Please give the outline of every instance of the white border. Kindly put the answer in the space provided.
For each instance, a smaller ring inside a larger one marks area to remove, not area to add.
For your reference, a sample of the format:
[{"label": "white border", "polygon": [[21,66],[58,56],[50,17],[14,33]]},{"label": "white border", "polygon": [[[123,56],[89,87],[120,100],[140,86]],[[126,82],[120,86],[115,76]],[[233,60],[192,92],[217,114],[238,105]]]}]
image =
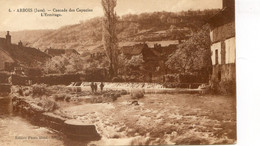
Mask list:
[{"label": "white border", "polygon": [[260,82],[259,78],[260,74],[260,64],[259,66],[260,58],[260,47],[258,43],[260,43],[260,0],[236,0],[236,39],[237,45],[236,49],[237,55],[237,105],[237,121],[238,129],[237,146],[256,146],[260,145],[260,113],[259,115],[260,107]]}]

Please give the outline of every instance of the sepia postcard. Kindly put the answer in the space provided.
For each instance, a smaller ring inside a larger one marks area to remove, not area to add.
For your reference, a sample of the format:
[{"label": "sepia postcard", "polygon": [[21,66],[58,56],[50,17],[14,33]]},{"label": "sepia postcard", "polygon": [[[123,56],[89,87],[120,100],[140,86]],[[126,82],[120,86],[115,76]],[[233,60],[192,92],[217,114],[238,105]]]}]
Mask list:
[{"label": "sepia postcard", "polygon": [[227,144],[232,145],[237,143],[236,70],[235,0],[78,0],[74,1],[66,0],[0,0],[0,137],[0,145],[18,146],[44,146],[127,145],[206,145]]}]

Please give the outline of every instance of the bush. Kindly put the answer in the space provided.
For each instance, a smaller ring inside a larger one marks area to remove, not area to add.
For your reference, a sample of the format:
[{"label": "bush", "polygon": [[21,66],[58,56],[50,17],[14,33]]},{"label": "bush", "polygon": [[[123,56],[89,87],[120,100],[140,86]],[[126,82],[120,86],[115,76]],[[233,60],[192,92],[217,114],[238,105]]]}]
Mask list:
[{"label": "bush", "polygon": [[130,94],[132,99],[137,99],[145,97],[144,96],[144,92],[142,91],[132,91]]}]

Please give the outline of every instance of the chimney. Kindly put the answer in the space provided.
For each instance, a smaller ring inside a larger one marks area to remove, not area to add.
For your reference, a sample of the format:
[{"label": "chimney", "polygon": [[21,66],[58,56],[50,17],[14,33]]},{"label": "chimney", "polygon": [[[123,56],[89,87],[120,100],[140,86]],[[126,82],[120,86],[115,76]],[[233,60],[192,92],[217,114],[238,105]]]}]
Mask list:
[{"label": "chimney", "polygon": [[235,0],[223,0],[222,3],[222,8],[224,9],[225,8],[229,8],[230,10],[230,8],[234,9],[235,5]]},{"label": "chimney", "polygon": [[7,45],[11,45],[11,34],[10,36],[9,31],[7,31],[6,40]]}]

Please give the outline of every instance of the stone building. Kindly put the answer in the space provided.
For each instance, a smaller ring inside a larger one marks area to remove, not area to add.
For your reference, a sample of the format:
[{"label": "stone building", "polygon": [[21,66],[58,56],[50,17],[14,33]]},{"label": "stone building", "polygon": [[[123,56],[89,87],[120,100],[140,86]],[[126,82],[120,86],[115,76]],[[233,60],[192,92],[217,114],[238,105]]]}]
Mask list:
[{"label": "stone building", "polygon": [[211,81],[214,83],[228,82],[231,81],[235,82],[236,78],[236,53],[235,32],[235,4],[234,0],[223,0],[223,7],[220,12],[219,12],[209,20],[209,22],[211,29],[210,33],[211,43],[211,56],[213,68],[212,72]]}]

